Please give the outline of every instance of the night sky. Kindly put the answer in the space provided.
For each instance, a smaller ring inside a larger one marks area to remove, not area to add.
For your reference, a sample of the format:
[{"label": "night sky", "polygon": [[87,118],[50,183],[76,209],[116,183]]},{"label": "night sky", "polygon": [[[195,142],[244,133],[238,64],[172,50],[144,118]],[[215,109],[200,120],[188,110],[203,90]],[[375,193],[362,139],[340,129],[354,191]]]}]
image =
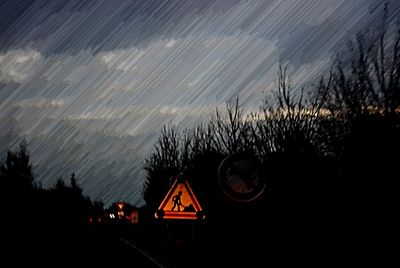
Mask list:
[{"label": "night sky", "polygon": [[[163,125],[170,122],[183,130],[208,120],[217,107],[222,107],[238,95],[246,111],[255,110],[261,105],[263,97],[273,89],[279,62],[290,64],[294,75],[294,83],[297,87],[310,82],[329,69],[336,55],[359,30],[371,29],[381,18],[384,2],[375,0],[312,1],[304,0],[266,1],[216,0],[140,1],[107,0],[99,1],[65,0],[56,1],[0,0],[0,152],[3,159],[7,150],[17,148],[21,140],[25,139],[33,162],[35,178],[44,187],[52,186],[60,176],[68,181],[72,172],[76,172],[76,178],[86,194],[94,200],[100,199],[107,204],[115,201],[124,200],[142,206],[142,187],[145,175],[143,168],[143,160],[151,151]],[[400,17],[400,1],[389,3],[390,21]]]}]

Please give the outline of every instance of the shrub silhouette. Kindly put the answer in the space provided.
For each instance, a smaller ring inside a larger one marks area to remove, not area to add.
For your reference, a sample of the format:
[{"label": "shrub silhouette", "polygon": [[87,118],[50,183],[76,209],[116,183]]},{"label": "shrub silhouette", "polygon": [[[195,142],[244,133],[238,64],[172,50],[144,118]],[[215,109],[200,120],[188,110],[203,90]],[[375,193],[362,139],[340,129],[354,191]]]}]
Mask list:
[{"label": "shrub silhouette", "polygon": [[[347,218],[353,227],[369,218],[379,215],[387,219],[394,208],[396,181],[392,174],[398,174],[396,164],[399,160],[400,138],[400,29],[387,24],[386,20],[388,12],[386,4],[382,21],[377,30],[358,34],[332,66],[327,78],[321,77],[319,83],[308,90],[294,88],[288,66],[280,64],[274,96],[265,99],[259,112],[245,115],[237,97],[234,103],[228,103],[225,112],[217,110],[208,123],[202,124],[194,129],[181,132],[171,125],[164,127],[154,153],[147,158],[146,167],[148,174],[144,189],[145,200],[149,206],[156,208],[161,202],[168,189],[170,177],[182,170],[191,180],[192,188],[210,216],[210,222],[222,221],[240,213],[247,216],[247,220],[257,219],[261,211],[271,216],[268,225],[282,230],[287,226],[321,230],[323,225],[315,229],[315,221],[334,226],[337,233],[352,228],[339,223],[343,217]],[[228,154],[246,152],[257,157],[262,164],[263,173],[267,175],[268,188],[266,192],[259,201],[245,207],[227,202],[216,184],[218,166]],[[371,226],[364,223],[360,226]]]}]

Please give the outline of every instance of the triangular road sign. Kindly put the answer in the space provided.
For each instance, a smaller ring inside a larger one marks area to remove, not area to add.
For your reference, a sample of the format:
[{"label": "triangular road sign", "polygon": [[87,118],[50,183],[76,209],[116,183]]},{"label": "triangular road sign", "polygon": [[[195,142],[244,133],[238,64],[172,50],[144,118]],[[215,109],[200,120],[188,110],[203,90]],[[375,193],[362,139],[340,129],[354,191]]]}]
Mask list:
[{"label": "triangular road sign", "polygon": [[159,207],[155,215],[156,218],[163,219],[187,219],[191,220],[202,219],[204,218],[204,214],[200,205],[190,186],[186,180],[182,176],[178,176]]}]

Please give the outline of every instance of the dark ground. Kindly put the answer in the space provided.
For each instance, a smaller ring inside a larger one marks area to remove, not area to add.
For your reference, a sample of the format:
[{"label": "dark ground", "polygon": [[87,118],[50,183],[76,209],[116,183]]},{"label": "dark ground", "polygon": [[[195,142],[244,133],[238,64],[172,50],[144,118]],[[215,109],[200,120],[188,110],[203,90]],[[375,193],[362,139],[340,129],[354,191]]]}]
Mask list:
[{"label": "dark ground", "polygon": [[[361,221],[355,222],[331,218],[322,218],[314,217],[312,221],[301,223],[300,219],[268,221],[255,222],[256,219],[244,219],[218,223],[211,226],[203,222],[181,221],[158,222],[152,225],[110,225],[106,224],[84,225],[77,227],[49,228],[42,230],[32,230],[20,228],[3,229],[1,243],[1,261],[8,264],[1,267],[19,267],[26,264],[56,267],[70,266],[79,267],[101,267],[126,265],[130,267],[164,267],[168,268],[199,267],[252,267],[313,265],[317,266],[372,263],[378,260],[380,264],[388,260],[377,250],[389,248],[387,244],[381,244],[385,239],[376,237],[376,230],[364,228]],[[149,256],[162,266],[156,264],[143,254]],[[387,250],[386,255],[391,255]]]},{"label": "dark ground", "polygon": [[9,264],[8,267],[23,267],[24,264],[35,265],[42,265],[54,267],[67,267],[71,265],[74,267],[99,267],[127,265],[130,267],[147,267],[152,268],[157,266],[139,253],[120,240],[120,234],[108,226],[82,226],[72,229],[64,228],[64,230],[58,229],[51,229],[31,231],[27,233],[21,231],[18,233],[11,233],[6,234],[7,239],[2,239],[2,250],[1,257],[2,261]]}]

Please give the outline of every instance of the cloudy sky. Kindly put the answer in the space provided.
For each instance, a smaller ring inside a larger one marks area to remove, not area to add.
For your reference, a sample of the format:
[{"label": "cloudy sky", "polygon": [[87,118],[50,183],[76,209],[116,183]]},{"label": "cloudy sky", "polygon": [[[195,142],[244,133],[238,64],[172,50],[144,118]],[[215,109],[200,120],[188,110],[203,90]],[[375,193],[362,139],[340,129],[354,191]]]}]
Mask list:
[{"label": "cloudy sky", "polygon": [[[273,87],[279,62],[289,63],[292,68],[296,85],[310,81],[330,66],[333,58],[349,39],[362,29],[369,29],[379,21],[383,8],[383,0],[317,0],[254,1],[230,0],[184,0],[168,1],[146,0],[105,0],[101,1],[65,0],[46,1],[16,0],[0,0],[0,152],[3,159],[7,149],[14,148],[23,138],[27,141],[34,167],[35,178],[45,187],[53,185],[59,176],[67,180],[74,171],[85,193],[93,199],[101,199],[107,204],[122,199],[137,205],[143,205],[141,193],[144,176],[143,160],[150,152],[162,126],[170,122],[183,129],[207,120],[217,106],[221,106],[238,95],[246,109],[255,109],[261,104],[261,100]],[[400,3],[394,0],[389,6],[392,19],[400,17]]]}]

